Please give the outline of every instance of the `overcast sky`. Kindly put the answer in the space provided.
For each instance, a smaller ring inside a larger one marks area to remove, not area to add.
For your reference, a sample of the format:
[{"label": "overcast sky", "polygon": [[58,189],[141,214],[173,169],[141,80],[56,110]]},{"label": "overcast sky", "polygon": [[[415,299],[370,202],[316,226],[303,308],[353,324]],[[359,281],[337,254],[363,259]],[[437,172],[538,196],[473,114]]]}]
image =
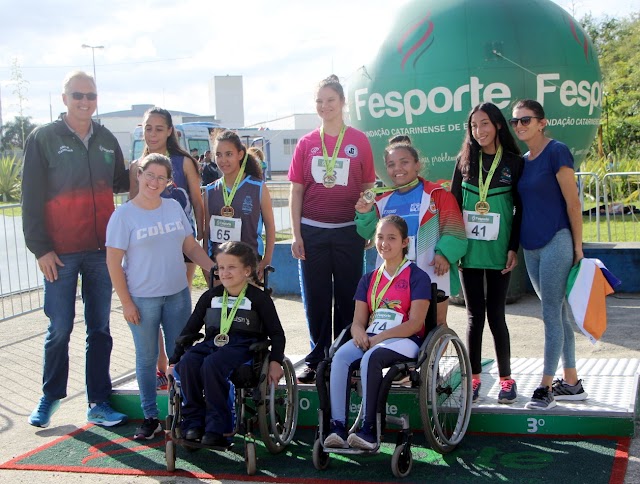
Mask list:
[{"label": "overcast sky", "polygon": [[[294,113],[314,111],[314,89],[318,81],[333,72],[346,83],[359,67],[375,55],[398,5],[407,0],[322,0],[313,3],[303,0],[276,0],[269,2],[258,0],[86,0],[82,2],[70,0],[0,0],[0,80],[3,122],[11,121],[19,110],[11,78],[11,60],[17,57],[24,79],[28,80],[25,113],[38,123],[49,121],[51,102],[54,119],[64,108],[60,96],[62,80],[66,72],[75,69],[92,70],[91,49],[81,49],[81,44],[104,45],[104,50],[95,50],[95,63],[100,95],[99,108],[101,113],[129,109],[132,104],[150,104],[203,115],[212,113],[209,106],[209,80],[216,75],[242,75],[244,80],[245,122],[249,125]],[[579,19],[586,13],[619,17],[640,11],[640,0],[553,0]]]}]

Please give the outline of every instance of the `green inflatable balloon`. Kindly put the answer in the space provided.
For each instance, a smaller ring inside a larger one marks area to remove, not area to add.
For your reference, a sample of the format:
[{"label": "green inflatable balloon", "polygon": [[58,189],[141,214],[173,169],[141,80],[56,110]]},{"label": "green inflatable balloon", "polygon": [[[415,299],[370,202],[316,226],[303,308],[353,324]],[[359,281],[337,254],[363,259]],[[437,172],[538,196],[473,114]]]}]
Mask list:
[{"label": "green inflatable balloon", "polygon": [[543,105],[548,119],[549,135],[567,144],[574,156],[577,168],[587,153],[599,125],[602,103],[602,80],[597,55],[589,38],[576,20],[560,7],[549,0],[414,0],[402,7],[376,57],[357,72],[348,84],[349,110],[352,124],[367,133],[373,148],[378,176],[389,183],[384,166],[383,151],[390,137],[407,134],[421,153],[425,175],[431,180],[450,180],[455,163],[455,159],[465,135],[469,110],[481,102],[493,102],[510,118],[513,101],[525,98],[537,99]]}]

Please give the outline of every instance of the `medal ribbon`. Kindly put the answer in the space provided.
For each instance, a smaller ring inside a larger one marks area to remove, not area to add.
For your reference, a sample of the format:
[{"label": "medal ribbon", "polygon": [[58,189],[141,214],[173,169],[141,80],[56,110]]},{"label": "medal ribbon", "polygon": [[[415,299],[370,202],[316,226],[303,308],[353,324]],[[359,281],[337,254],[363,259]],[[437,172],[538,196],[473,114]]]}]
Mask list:
[{"label": "medal ribbon", "polygon": [[230,313],[228,313],[228,292],[226,288],[224,289],[221,312],[221,317],[220,334],[224,334],[226,335],[229,331],[232,324],[233,320],[246,293],[248,285],[246,283],[242,290],[236,299]]},{"label": "medal ribbon", "polygon": [[482,151],[480,151],[479,156],[479,198],[481,202],[486,202],[488,192],[491,180],[495,171],[501,160],[502,152],[502,146],[499,146],[497,150],[493,161],[490,169],[487,175],[486,183],[483,182],[483,174],[482,176],[483,168]]},{"label": "medal ribbon", "polygon": [[419,182],[418,177],[412,181],[408,183],[401,186],[395,187],[373,187],[368,189],[375,194],[377,194],[395,191],[416,186]]},{"label": "medal ribbon", "polygon": [[372,295],[371,299],[372,303],[372,314],[378,308],[383,299],[384,295],[392,283],[395,278],[399,273],[402,269],[407,261],[405,256],[402,261],[396,270],[394,275],[390,279],[385,286],[381,289],[380,293],[376,296],[377,289],[386,265],[387,264],[383,264],[377,271],[376,278],[372,290]]},{"label": "medal ribbon", "polygon": [[223,192],[224,205],[230,207],[236,192],[241,181],[244,175],[247,160],[249,152],[245,151],[245,156],[243,160],[239,171],[229,194],[224,178],[222,182],[223,186],[222,194]]},{"label": "medal ribbon", "polygon": [[320,134],[325,165],[326,175],[333,175],[334,167],[335,169],[336,160],[347,127],[343,124],[342,128],[339,134],[331,159],[328,158],[328,154],[324,140],[324,129],[322,126],[320,129]]}]

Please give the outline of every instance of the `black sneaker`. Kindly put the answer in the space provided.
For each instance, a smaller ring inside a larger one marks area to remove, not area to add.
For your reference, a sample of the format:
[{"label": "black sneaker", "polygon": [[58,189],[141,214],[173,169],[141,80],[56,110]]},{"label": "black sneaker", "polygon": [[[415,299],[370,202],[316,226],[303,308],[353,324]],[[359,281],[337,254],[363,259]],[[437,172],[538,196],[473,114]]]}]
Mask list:
[{"label": "black sneaker", "polygon": [[500,380],[500,389],[498,397],[498,403],[505,404],[510,404],[515,402],[517,398],[517,387],[516,383],[512,378],[507,380]]},{"label": "black sneaker", "polygon": [[554,398],[559,401],[579,401],[584,400],[588,397],[582,385],[582,380],[580,380],[574,385],[570,385],[563,379],[558,379],[553,382],[552,389]]},{"label": "black sneaker", "polygon": [[316,379],[316,369],[306,366],[300,373],[296,375],[298,383],[305,384],[311,384],[315,383]]},{"label": "black sneaker", "polygon": [[347,431],[344,422],[338,421],[332,421],[330,430],[329,434],[324,441],[324,447],[335,448],[348,448],[349,446],[347,443]]},{"label": "black sneaker", "polygon": [[185,439],[191,441],[200,441],[203,435],[203,432],[202,428],[198,427],[188,429],[185,434]]},{"label": "black sneaker", "polygon": [[535,390],[531,399],[528,403],[524,404],[526,409],[544,410],[549,410],[557,405],[552,392],[549,388],[545,386],[541,386]]},{"label": "black sneaker", "polygon": [[206,432],[201,440],[201,444],[214,447],[228,448],[230,446],[227,438],[220,434],[210,432]]},{"label": "black sneaker", "polygon": [[141,426],[136,429],[134,436],[134,440],[142,440],[144,439],[149,440],[153,439],[155,435],[163,431],[161,424],[157,418],[149,418],[144,420]]}]

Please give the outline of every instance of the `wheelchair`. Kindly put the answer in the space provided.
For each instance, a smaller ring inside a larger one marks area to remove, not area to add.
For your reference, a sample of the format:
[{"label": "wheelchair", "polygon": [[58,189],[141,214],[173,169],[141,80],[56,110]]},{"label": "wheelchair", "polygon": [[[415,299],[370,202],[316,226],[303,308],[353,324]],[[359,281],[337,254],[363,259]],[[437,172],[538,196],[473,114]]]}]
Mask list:
[{"label": "wheelchair", "polygon": [[[270,454],[279,454],[292,440],[297,426],[298,408],[298,395],[297,382],[292,362],[286,356],[283,361],[284,376],[278,386],[268,384],[269,356],[270,341],[266,338],[251,345],[249,349],[252,355],[252,359],[234,370],[229,379],[232,385],[231,399],[235,413],[232,432],[223,435],[228,438],[237,434],[243,436],[245,466],[248,475],[254,475],[257,469],[255,435],[256,429]],[[175,472],[176,446],[180,445],[191,451],[203,448],[224,451],[232,447],[217,447],[205,445],[198,441],[186,440],[181,429],[181,411],[183,399],[179,378],[168,374],[168,412],[166,420],[165,453],[167,471]],[[188,347],[204,335],[200,333],[195,335],[184,335],[177,342]]]},{"label": "wheelchair", "polygon": [[[422,428],[429,443],[434,450],[442,454],[452,452],[463,439],[470,420],[472,403],[472,378],[470,362],[466,348],[454,331],[445,326],[437,326],[437,285],[432,283],[433,295],[425,323],[428,333],[421,345],[417,359],[410,362],[396,363],[389,368],[382,381],[376,407],[376,425],[378,441],[376,448],[372,450],[329,448],[324,447],[324,441],[329,432],[331,413],[329,391],[331,362],[338,348],[351,339],[350,326],[344,329],[330,347],[327,357],[317,367],[316,385],[319,399],[318,424],[312,453],[314,467],[319,470],[325,470],[330,462],[330,454],[367,455],[378,454],[386,423],[400,427],[391,461],[391,471],[396,478],[406,477],[412,471],[413,457],[411,452],[412,434],[408,414],[403,414],[399,417],[386,414],[386,403],[389,392],[418,392]],[[360,391],[359,371],[355,371],[351,378],[351,394]],[[351,426],[346,422],[349,433],[355,432],[359,422],[364,418],[361,405],[358,415]],[[408,375],[409,388],[402,387],[395,381],[399,375]]]}]

